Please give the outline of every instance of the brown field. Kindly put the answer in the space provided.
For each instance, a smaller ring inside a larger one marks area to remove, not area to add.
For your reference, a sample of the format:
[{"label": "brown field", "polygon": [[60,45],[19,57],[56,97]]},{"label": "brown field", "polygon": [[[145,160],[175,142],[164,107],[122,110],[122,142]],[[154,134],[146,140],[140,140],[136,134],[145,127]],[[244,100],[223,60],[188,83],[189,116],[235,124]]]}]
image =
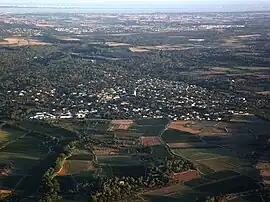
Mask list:
[{"label": "brown field", "polygon": [[161,144],[161,140],[160,137],[156,136],[151,136],[153,137],[149,136],[146,137],[142,136],[141,139],[140,137],[142,145],[146,146],[150,146],[159,145]]},{"label": "brown field", "polygon": [[218,67],[215,67],[211,68],[212,70],[219,71],[229,71],[234,69],[230,68]]},{"label": "brown field", "polygon": [[184,172],[178,173],[173,173],[171,176],[172,179],[175,180],[182,182],[191,180],[195,179],[200,178],[200,173],[196,170],[189,170]]},{"label": "brown field", "polygon": [[109,128],[108,131],[124,130],[127,130],[133,123],[133,121],[131,120],[112,120]]},{"label": "brown field", "polygon": [[243,70],[270,70],[270,67],[265,67],[251,66],[252,67],[246,66],[236,66],[235,68]]},{"label": "brown field", "polygon": [[133,122],[133,120],[113,120],[112,119],[111,124],[132,124]]},{"label": "brown field", "polygon": [[40,23],[35,25],[38,27],[56,27],[54,25],[48,24],[42,24]]},{"label": "brown field", "polygon": [[263,91],[259,92],[255,92],[258,94],[266,95],[270,95],[270,91]]},{"label": "brown field", "polygon": [[232,46],[236,48],[242,48],[246,47],[246,46],[240,43],[239,42],[236,38],[232,37],[224,40],[224,44],[222,45],[227,46]]},{"label": "brown field", "polygon": [[269,184],[270,186],[270,169],[268,170],[261,170],[260,173],[261,176],[263,181],[265,184]]},{"label": "brown field", "polygon": [[66,171],[63,165],[59,171],[58,171],[56,175],[59,176],[63,176],[67,175]]},{"label": "brown field", "polygon": [[13,45],[17,46],[32,45],[51,45],[48,43],[43,42],[36,40],[29,39],[19,38],[7,38],[5,39],[3,40],[5,41],[1,41],[0,44],[1,45]]},{"label": "brown field", "polygon": [[0,194],[9,194],[13,191],[10,190],[0,189]]},{"label": "brown field", "polygon": [[193,128],[191,127],[193,126],[187,126],[192,122],[184,121],[176,121],[172,122],[169,126],[169,129],[179,130],[182,131],[194,134],[197,134],[201,132],[201,130]]},{"label": "brown field", "polygon": [[149,50],[141,48],[134,47],[130,47],[129,50],[133,52],[149,52]]},{"label": "brown field", "polygon": [[76,38],[63,37],[59,37],[60,40],[69,41],[80,41],[80,39]]},{"label": "brown field", "polygon": [[1,189],[0,190],[0,199],[3,199],[10,195],[12,192],[11,190]]},{"label": "brown field", "polygon": [[0,142],[8,140],[8,136],[9,136],[7,132],[6,131],[2,131],[0,128]]},{"label": "brown field", "polygon": [[65,160],[63,165],[61,169],[57,172],[57,176],[63,176],[76,174],[84,171],[88,171],[93,169],[92,161],[78,160]]},{"label": "brown field", "polygon": [[248,38],[255,37],[259,37],[262,35],[258,34],[253,34],[251,35],[239,35],[234,37],[239,38]]},{"label": "brown field", "polygon": [[119,155],[119,149],[115,149],[106,147],[95,147],[94,149],[94,153],[98,156],[106,156]]},{"label": "brown field", "polygon": [[112,42],[106,42],[105,44],[112,47],[122,46],[126,46],[131,45],[126,43]]}]

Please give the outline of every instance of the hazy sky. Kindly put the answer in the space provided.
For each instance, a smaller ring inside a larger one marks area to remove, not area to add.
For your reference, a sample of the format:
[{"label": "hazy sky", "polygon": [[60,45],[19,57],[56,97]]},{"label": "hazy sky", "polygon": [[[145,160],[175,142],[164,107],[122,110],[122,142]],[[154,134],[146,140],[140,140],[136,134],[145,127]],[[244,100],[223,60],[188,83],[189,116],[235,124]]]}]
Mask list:
[{"label": "hazy sky", "polygon": [[123,9],[127,8],[132,9],[144,9],[153,11],[157,10],[178,11],[194,11],[192,10],[201,11],[260,11],[258,10],[270,11],[270,0],[0,0],[0,5],[33,5],[31,6],[40,5],[44,5],[57,6],[61,5],[66,6],[82,6],[86,8],[99,9]]},{"label": "hazy sky", "polygon": [[109,4],[107,5],[116,4],[126,4],[124,5],[133,4],[142,4],[140,5],[149,4],[173,4],[177,5],[194,3],[199,4],[232,4],[230,3],[239,4],[243,4],[252,3],[257,4],[262,2],[267,3],[267,1],[270,5],[270,0],[0,0],[1,5],[2,4],[4,3],[9,4],[29,4],[27,3],[36,4],[90,4],[88,5],[95,4]]}]

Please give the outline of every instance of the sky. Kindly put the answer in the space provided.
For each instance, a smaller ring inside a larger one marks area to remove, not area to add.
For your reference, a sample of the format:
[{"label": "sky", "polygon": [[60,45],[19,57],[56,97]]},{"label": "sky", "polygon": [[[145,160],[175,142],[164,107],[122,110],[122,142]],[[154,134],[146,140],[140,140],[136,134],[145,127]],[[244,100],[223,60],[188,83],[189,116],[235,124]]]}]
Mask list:
[{"label": "sky", "polygon": [[160,9],[175,9],[183,10],[187,9],[190,10],[195,9],[199,11],[231,11],[237,11],[270,10],[270,0],[0,0],[0,5],[29,5],[33,6],[38,5],[63,6],[84,6],[90,8],[116,9],[122,9],[126,8],[133,9],[153,9],[151,10]]},{"label": "sky", "polygon": [[121,4],[128,5],[137,5],[156,4],[160,4],[164,5],[169,4],[179,5],[184,4],[232,4],[230,3],[239,4],[254,4],[263,3],[261,2],[267,3],[267,1],[270,5],[270,0],[0,0],[1,4],[54,4],[89,4],[87,5],[95,4],[106,5],[117,4],[120,6]]}]

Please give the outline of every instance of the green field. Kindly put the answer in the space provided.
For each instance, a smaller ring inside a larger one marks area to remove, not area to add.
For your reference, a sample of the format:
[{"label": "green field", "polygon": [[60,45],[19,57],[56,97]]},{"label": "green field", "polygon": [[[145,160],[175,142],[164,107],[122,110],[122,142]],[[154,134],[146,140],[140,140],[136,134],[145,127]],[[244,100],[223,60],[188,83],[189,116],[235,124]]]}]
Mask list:
[{"label": "green field", "polygon": [[194,143],[201,142],[201,141],[196,135],[187,133],[187,132],[172,129],[168,129],[170,130],[167,130],[163,133],[162,138],[166,143]]},{"label": "green field", "polygon": [[241,192],[242,192],[254,189],[258,189],[259,188],[259,184],[258,186],[257,182],[250,178],[245,176],[238,176],[236,177],[224,180],[221,180],[210,184],[199,186],[198,186],[195,188],[194,189],[201,192],[211,193],[213,195],[220,195],[221,193],[226,194]]},{"label": "green field", "polygon": [[173,152],[178,155],[182,156],[189,159],[193,161],[197,160],[201,160],[205,159],[223,157],[231,157],[233,154],[229,152],[225,149],[221,148],[189,148],[185,149],[174,149]]},{"label": "green field", "polygon": [[159,125],[166,126],[169,122],[169,120],[167,119],[138,119],[140,120],[135,120],[135,124],[142,125],[150,125],[161,126]]},{"label": "green field", "polygon": [[251,195],[244,197],[238,197],[231,200],[228,202],[262,202],[262,200],[259,194],[253,194],[255,195]]},{"label": "green field", "polygon": [[157,157],[171,157],[173,156],[169,150],[168,149],[168,148],[163,145],[154,145],[156,146],[151,146],[151,154],[148,156]]},{"label": "green field", "polygon": [[77,155],[73,155],[66,160],[85,160],[92,161],[93,159],[93,155],[89,154],[75,154]]},{"label": "green field", "polygon": [[47,151],[47,149],[41,145],[42,141],[42,138],[39,138],[27,135],[23,139],[19,139],[9,144],[5,147],[1,149],[0,154],[0,163],[4,163],[11,162],[13,166],[11,170],[13,174],[23,174],[33,166],[37,164],[39,159],[44,155],[46,155]]},{"label": "green field", "polygon": [[103,157],[98,157],[98,159],[97,159],[99,164],[109,164],[118,165],[116,164],[121,165],[132,165],[136,164],[134,165],[140,164],[138,158],[135,156],[101,156]]},{"label": "green field", "polygon": [[217,172],[204,176],[204,177],[211,180],[217,180],[229,177],[235,176],[239,176],[240,174],[235,172],[231,170],[225,170]]},{"label": "green field", "polygon": [[64,138],[72,139],[76,137],[77,135],[77,134],[71,131],[45,122],[37,121],[31,121],[25,120],[21,122],[16,123],[21,127],[22,127],[27,130],[37,132],[43,134],[52,135],[50,136],[66,139]]},{"label": "green field", "polygon": [[156,125],[158,126],[152,125],[139,125],[133,124],[133,126],[132,124],[128,130],[135,132],[142,135],[143,136],[156,136],[160,135],[161,131],[164,130],[165,125]]},{"label": "green field", "polygon": [[196,179],[184,182],[184,184],[190,187],[193,187],[206,183],[214,182],[212,180],[205,178],[199,178],[197,179]]},{"label": "green field", "polygon": [[0,189],[13,189],[19,181],[23,176],[24,175],[14,175],[10,176],[1,176],[0,179],[1,183],[0,184]]},{"label": "green field", "polygon": [[12,127],[8,127],[4,126],[0,129],[0,143],[5,142],[16,139],[17,138],[25,134],[26,132],[23,131]]}]

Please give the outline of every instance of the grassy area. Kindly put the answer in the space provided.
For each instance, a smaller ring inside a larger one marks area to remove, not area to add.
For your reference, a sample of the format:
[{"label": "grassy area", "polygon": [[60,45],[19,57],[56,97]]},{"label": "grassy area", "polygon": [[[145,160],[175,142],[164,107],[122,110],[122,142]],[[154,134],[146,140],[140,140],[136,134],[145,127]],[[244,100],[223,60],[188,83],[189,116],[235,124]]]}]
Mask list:
[{"label": "grassy area", "polygon": [[2,152],[17,153],[21,154],[25,154],[37,157],[41,156],[46,150],[41,144],[42,144],[42,139],[40,138],[35,137],[31,136],[26,136],[22,139],[19,139],[9,144],[4,148],[0,151]]},{"label": "grassy area", "polygon": [[248,177],[244,176],[239,176],[234,178],[233,178],[216,182],[198,187],[194,188],[194,189],[199,191],[201,192],[205,192],[210,193],[214,195],[218,195],[221,193],[226,194],[242,192],[254,189],[258,189],[260,187],[259,186],[256,181],[255,181]]},{"label": "grassy area", "polygon": [[74,138],[78,135],[77,134],[73,132],[57,126],[45,122],[37,121],[24,120],[24,121],[16,123],[20,126],[24,128],[29,131],[40,132],[38,133],[47,134],[56,137],[65,139],[66,138]]},{"label": "grassy area", "polygon": [[228,202],[262,202],[262,200],[259,194],[253,194],[255,195],[251,195],[244,197],[238,197],[231,200]]},{"label": "grassy area", "polygon": [[1,179],[0,189],[13,189],[19,181],[23,176],[21,175],[13,175],[11,176],[1,176],[0,181]]},{"label": "grassy area", "polygon": [[0,130],[0,143],[2,142],[6,142],[12,140],[13,140],[25,134],[25,132],[21,130],[15,129],[17,128],[7,127],[3,126]]},{"label": "grassy area", "polygon": [[185,157],[193,161],[197,160],[201,160],[205,159],[222,157],[227,156],[229,156],[226,150],[221,148],[189,148],[185,149],[174,149],[173,152],[178,155]]},{"label": "grassy area", "polygon": [[150,156],[155,157],[171,157],[173,156],[169,151],[164,145],[154,145],[156,146],[151,146],[151,151],[152,149]]},{"label": "grassy area", "polygon": [[205,176],[205,178],[212,180],[217,180],[225,178],[234,176],[238,176],[240,174],[238,173],[237,173],[231,170],[224,170],[222,171],[216,172]]},{"label": "grassy area", "polygon": [[195,164],[196,167],[201,173],[206,174],[210,174],[216,172],[214,170],[203,164],[201,164],[197,162]]},{"label": "grassy area", "polygon": [[42,138],[39,138],[31,136],[26,136],[22,139],[19,139],[9,144],[5,147],[1,149],[0,154],[0,163],[11,163],[12,165],[12,169],[11,167],[12,174],[24,174],[35,165],[36,165],[41,157],[47,154],[47,148],[46,148],[41,145],[42,141]]},{"label": "grassy area", "polygon": [[163,133],[162,138],[166,143],[192,143],[201,142],[201,141],[196,135],[192,134],[191,134],[187,132],[171,129],[169,129]]},{"label": "grassy area", "polygon": [[190,187],[193,187],[206,183],[214,182],[212,180],[204,178],[197,178],[199,179],[195,179],[188,181],[184,182],[184,184]]},{"label": "grassy area", "polygon": [[157,126],[161,125],[166,126],[169,122],[169,120],[167,119],[138,119],[140,120],[135,120],[135,124],[142,125],[153,125]]},{"label": "grassy area", "polygon": [[125,165],[130,165],[139,164],[139,162],[137,158],[138,157],[132,156],[105,156],[101,157],[98,157],[98,163],[101,164],[112,164],[116,165],[114,164]]},{"label": "grassy area", "polygon": [[153,125],[154,126],[150,125],[142,125],[132,124],[129,129],[130,130],[140,134],[143,136],[156,136],[160,135],[161,131],[163,130],[165,126],[163,125],[155,125],[157,126]]}]

